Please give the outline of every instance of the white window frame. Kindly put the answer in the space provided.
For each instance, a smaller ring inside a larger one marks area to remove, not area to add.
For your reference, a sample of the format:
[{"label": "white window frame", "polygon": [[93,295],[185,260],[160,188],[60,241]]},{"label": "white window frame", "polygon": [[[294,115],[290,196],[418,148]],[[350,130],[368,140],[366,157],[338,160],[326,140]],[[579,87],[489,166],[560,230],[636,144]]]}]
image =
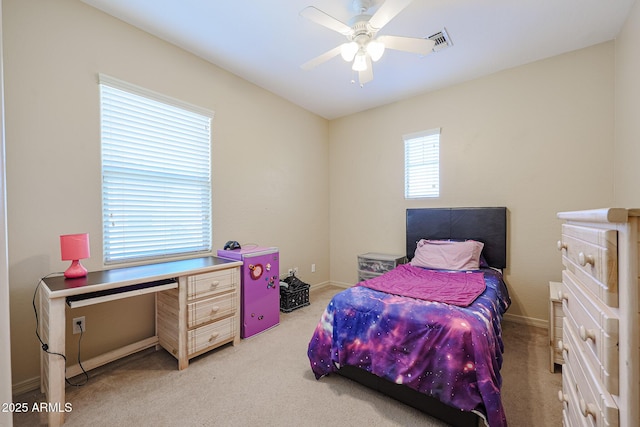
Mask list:
[{"label": "white window frame", "polygon": [[437,128],[410,134],[403,135],[405,155],[405,199],[430,198],[436,198],[440,196],[440,128]]},{"label": "white window frame", "polygon": [[99,73],[101,117],[103,224],[103,256],[105,264],[112,264],[201,255],[212,251],[211,200],[211,127],[213,112]]}]

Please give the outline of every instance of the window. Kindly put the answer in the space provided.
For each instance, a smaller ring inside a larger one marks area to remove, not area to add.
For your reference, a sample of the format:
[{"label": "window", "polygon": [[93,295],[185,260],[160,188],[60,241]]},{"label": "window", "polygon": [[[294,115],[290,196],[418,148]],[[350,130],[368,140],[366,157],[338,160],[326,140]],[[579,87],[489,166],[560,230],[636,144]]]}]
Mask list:
[{"label": "window", "polygon": [[430,197],[439,197],[439,150],[440,128],[403,136],[405,149],[405,198],[408,199]]},{"label": "window", "polygon": [[211,250],[211,123],[214,113],[100,74],[99,79],[101,106],[103,244],[105,264],[144,260],[203,253]]}]

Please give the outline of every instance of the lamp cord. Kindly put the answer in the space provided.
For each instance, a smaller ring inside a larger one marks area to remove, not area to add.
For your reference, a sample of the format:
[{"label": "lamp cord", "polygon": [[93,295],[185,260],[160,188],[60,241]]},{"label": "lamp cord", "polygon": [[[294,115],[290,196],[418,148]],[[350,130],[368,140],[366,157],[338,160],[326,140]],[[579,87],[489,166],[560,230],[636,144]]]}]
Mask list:
[{"label": "lamp cord", "polygon": [[80,351],[80,346],[84,331],[80,325],[81,334],[78,343],[78,363],[86,379],[80,383],[72,383],[66,376],[66,365],[67,359],[64,354],[50,351],[47,343],[44,343],[39,333],[39,317],[35,301],[41,282],[45,279],[54,275],[63,274],[60,272],[56,273],[51,273],[43,277],[39,280],[34,292],[32,302],[36,323],[35,333],[41,345],[42,350],[49,354],[62,357],[65,363],[65,381],[68,385],[78,387],[83,386],[88,383],[89,377],[81,362]]}]

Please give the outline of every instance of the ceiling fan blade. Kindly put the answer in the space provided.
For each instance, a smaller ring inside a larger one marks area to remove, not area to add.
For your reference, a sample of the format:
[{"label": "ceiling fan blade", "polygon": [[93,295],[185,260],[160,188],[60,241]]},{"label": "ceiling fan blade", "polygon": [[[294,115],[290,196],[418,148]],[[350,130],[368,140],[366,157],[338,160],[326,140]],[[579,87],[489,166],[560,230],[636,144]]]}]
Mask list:
[{"label": "ceiling fan blade", "polygon": [[358,72],[358,75],[359,83],[361,86],[373,80],[373,71],[371,58],[367,54],[366,60],[367,66],[365,70],[361,71]]},{"label": "ceiling fan blade", "polygon": [[336,47],[312,59],[301,65],[302,70],[309,70],[322,63],[340,54],[342,45]]},{"label": "ceiling fan blade", "polygon": [[344,35],[349,35],[352,31],[351,27],[333,17],[318,9],[312,6],[308,6],[300,12],[300,15],[316,23],[332,30],[340,33]]},{"label": "ceiling fan blade", "polygon": [[369,21],[369,25],[377,30],[379,30],[383,27],[412,2],[412,0],[386,0],[379,8],[371,18]]},{"label": "ceiling fan blade", "polygon": [[425,55],[431,52],[436,43],[432,40],[428,39],[384,35],[376,38],[376,40],[382,42],[386,48],[403,51]]}]

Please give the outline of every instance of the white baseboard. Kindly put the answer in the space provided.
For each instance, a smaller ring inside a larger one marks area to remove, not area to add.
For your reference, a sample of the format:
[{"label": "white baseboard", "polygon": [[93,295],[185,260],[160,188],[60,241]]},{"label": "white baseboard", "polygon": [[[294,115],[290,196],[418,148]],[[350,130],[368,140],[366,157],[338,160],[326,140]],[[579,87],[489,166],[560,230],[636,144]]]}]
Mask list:
[{"label": "white baseboard", "polygon": [[36,390],[40,388],[40,376],[38,376],[12,385],[12,392],[13,396],[22,394]]},{"label": "white baseboard", "polygon": [[503,316],[504,321],[520,324],[541,328],[548,329],[548,320],[539,319],[535,318],[528,317],[507,313]]},{"label": "white baseboard", "polygon": [[331,281],[327,281],[312,285],[310,286],[310,290],[317,290],[330,286],[334,286],[346,289],[352,287],[353,285],[354,284]]}]

